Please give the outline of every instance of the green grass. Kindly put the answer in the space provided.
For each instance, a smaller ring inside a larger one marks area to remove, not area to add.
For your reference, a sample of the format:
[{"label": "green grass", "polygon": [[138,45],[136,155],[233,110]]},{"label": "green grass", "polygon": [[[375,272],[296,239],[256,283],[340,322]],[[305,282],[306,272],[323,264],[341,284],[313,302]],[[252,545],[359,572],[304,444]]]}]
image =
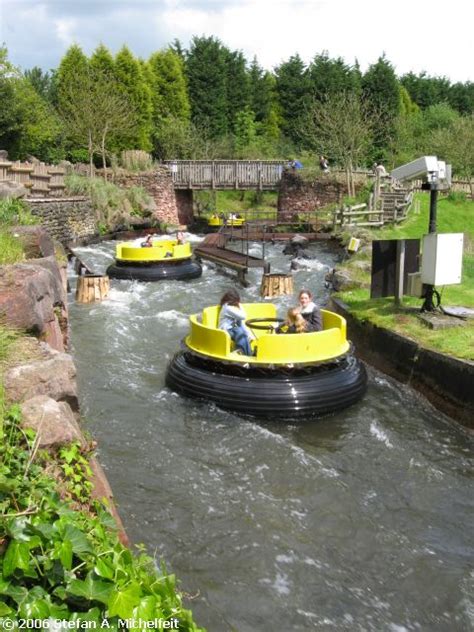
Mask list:
[{"label": "green grass", "polygon": [[25,256],[22,244],[9,230],[2,229],[0,224],[0,265],[12,264],[20,262],[24,260]]},{"label": "green grass", "polygon": [[[474,337],[474,322],[470,321],[466,326],[440,330],[431,330],[420,322],[414,309],[408,311],[407,307],[420,308],[423,300],[411,297],[404,297],[402,307],[396,308],[393,298],[369,299],[370,273],[355,266],[355,261],[369,261],[369,255],[366,251],[355,256],[342,266],[356,282],[364,287],[339,293],[339,297],[348,305],[352,314],[360,321],[368,321],[407,336],[425,347],[465,359],[474,359],[474,351],[472,341]],[[474,308],[474,203],[455,196],[439,199],[437,207],[437,228],[440,233],[464,232],[464,248],[462,284],[437,288],[441,295],[442,305],[460,305]],[[386,239],[419,238],[428,232],[429,212],[429,194],[419,194],[415,197],[420,201],[420,213],[411,211],[408,218],[403,224],[365,231],[364,242],[368,239]]]},{"label": "green grass", "polygon": [[203,191],[194,193],[194,199],[201,211],[201,216],[208,217],[212,214],[222,212],[226,214],[233,213],[240,213],[251,219],[257,219],[263,216],[270,219],[276,218],[277,210],[277,193],[273,191],[258,192],[254,191]]}]

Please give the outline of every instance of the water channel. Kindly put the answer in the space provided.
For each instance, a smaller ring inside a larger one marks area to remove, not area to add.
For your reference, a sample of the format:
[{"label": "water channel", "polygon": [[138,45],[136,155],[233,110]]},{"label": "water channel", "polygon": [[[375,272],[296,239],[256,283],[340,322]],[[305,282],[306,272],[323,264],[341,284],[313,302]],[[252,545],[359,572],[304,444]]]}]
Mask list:
[{"label": "water channel", "polygon": [[[224,290],[233,285],[233,279],[205,264],[202,278],[187,282],[140,283],[113,280],[110,299],[92,306],[71,303],[72,345],[78,372],[82,411],[88,428],[99,443],[99,458],[106,471],[129,536],[135,543],[144,542],[150,554],[166,560],[168,567],[180,577],[182,590],[195,598],[185,604],[193,610],[196,621],[211,632],[292,630],[461,631],[474,629],[474,608],[472,564],[473,539],[472,444],[467,433],[425,403],[410,389],[371,369],[367,396],[358,405],[333,416],[302,425],[262,422],[239,418],[212,405],[183,399],[164,387],[164,369],[187,330],[187,315],[217,302]],[[310,246],[315,259],[294,274],[296,287],[310,286],[325,301],[324,274],[336,257],[324,244]],[[113,243],[79,249],[83,259],[99,273],[113,260]],[[288,271],[289,264],[280,244],[268,248],[273,271]],[[250,273],[251,287],[240,292],[244,301],[257,301],[260,272]],[[276,300],[283,315],[292,299],[286,298]],[[259,245],[253,245],[251,253],[259,254]]]}]

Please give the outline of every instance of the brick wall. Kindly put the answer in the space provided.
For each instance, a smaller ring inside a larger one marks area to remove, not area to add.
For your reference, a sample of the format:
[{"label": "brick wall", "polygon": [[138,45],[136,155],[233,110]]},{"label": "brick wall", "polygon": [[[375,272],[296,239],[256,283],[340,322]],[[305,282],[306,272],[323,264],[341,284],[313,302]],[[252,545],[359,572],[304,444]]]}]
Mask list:
[{"label": "brick wall", "polygon": [[154,200],[157,206],[154,216],[160,221],[177,225],[185,222],[180,221],[178,205],[170,172],[168,168],[163,166],[157,166],[151,172],[135,173],[119,173],[113,176],[113,182],[117,185],[126,188],[137,186],[141,187],[147,191]]},{"label": "brick wall", "polygon": [[304,179],[296,172],[285,170],[282,175],[279,192],[278,201],[278,216],[281,220],[292,216],[297,213],[314,211],[328,204],[341,202],[346,192],[346,186],[342,181],[328,175],[320,176],[313,181],[308,181]]}]

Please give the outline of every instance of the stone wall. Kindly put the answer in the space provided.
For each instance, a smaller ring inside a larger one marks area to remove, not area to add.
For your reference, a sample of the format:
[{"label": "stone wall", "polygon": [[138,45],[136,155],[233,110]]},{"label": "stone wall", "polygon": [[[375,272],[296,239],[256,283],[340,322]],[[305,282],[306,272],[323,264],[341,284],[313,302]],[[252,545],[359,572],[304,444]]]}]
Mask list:
[{"label": "stone wall", "polygon": [[156,210],[152,213],[157,220],[171,224],[177,225],[185,222],[180,221],[177,201],[170,171],[166,166],[156,166],[152,171],[140,173],[126,173],[120,172],[113,175],[113,182],[117,185],[126,188],[130,188],[136,186],[141,187],[146,190],[156,203]]},{"label": "stone wall", "polygon": [[307,181],[296,172],[291,170],[285,170],[282,175],[279,192],[278,201],[278,218],[284,220],[292,217],[296,213],[313,212],[326,205],[332,203],[340,203],[346,193],[346,186],[342,181],[330,175],[318,176],[318,178],[312,181]]},{"label": "stone wall", "polygon": [[436,408],[465,426],[474,430],[474,390],[471,386],[474,382],[474,363],[462,360],[421,347],[417,342],[369,322],[360,322],[352,316],[347,306],[341,301],[333,297],[328,308],[344,316],[347,321],[349,337],[355,345],[357,354],[365,361],[403,383],[407,384],[425,396]]},{"label": "stone wall", "polygon": [[30,208],[33,215],[39,218],[41,224],[53,238],[64,244],[71,242],[78,239],[83,239],[94,236],[97,233],[95,213],[89,198],[81,197],[72,197],[68,198],[55,198],[29,199],[25,200]]},{"label": "stone wall", "polygon": [[180,225],[190,225],[194,222],[193,215],[193,191],[189,189],[190,190],[175,190],[175,193],[178,211],[178,219]]}]

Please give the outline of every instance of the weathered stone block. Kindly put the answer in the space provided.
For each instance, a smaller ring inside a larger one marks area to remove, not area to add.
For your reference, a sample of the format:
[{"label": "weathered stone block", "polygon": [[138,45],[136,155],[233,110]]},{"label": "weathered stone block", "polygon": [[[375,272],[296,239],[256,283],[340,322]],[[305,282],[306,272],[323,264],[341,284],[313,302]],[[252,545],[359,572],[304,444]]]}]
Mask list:
[{"label": "weathered stone block", "polygon": [[85,446],[85,442],[77,422],[69,405],[64,402],[58,402],[46,395],[40,395],[25,401],[21,404],[22,422],[23,427],[35,429],[39,436],[39,447],[44,448],[59,447],[63,445],[77,441]]}]

